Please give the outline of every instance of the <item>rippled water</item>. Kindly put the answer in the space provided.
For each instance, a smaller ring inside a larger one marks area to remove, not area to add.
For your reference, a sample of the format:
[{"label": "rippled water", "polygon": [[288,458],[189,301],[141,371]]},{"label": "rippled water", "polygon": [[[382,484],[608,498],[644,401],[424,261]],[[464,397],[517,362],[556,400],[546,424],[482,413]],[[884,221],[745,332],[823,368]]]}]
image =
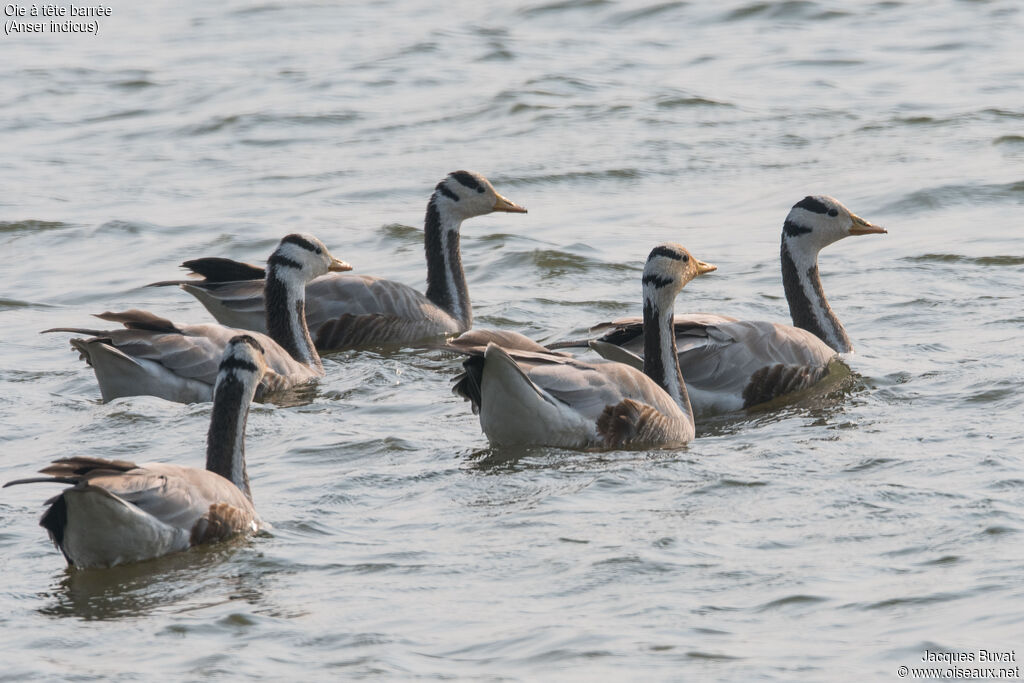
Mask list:
[{"label": "rippled water", "polygon": [[530,214],[485,216],[464,224],[463,251],[479,325],[509,327],[545,341],[577,333],[600,319],[637,313],[641,263],[654,243],[671,238],[721,269],[684,290],[678,308],[786,321],[777,255],[781,223],[789,206],[808,193],[830,193],[890,234],[845,240],[821,255],[825,289],[857,348],[849,377],[774,410],[715,418],[698,425],[698,439],[681,451],[595,453],[490,450],[467,406],[448,392],[456,361],[433,351],[356,351],[332,355],[316,401],[300,407],[255,406],[247,448],[257,507],[274,528],[268,536],[107,571],[69,572],[36,523],[48,488],[20,486],[0,493],[0,619],[6,680],[69,678],[425,678],[773,680],[886,680],[932,651],[1020,650],[1024,646],[1022,421],[1024,253],[1024,69],[1018,53],[1024,10],[1013,0],[834,3],[815,1],[645,4],[596,0],[519,3],[264,3],[239,0],[228,3],[115,3],[96,36],[0,36],[0,246],[0,444],[0,480],[15,479],[64,454],[201,463],[208,407],[141,398],[101,405],[93,374],[49,327],[90,325],[89,313],[137,306],[184,322],[207,319],[186,293],[142,285],[175,276],[186,257],[221,254],[260,262],[286,231],[312,231],[360,270],[423,286],[422,219],[428,192],[451,169],[478,169]]}]

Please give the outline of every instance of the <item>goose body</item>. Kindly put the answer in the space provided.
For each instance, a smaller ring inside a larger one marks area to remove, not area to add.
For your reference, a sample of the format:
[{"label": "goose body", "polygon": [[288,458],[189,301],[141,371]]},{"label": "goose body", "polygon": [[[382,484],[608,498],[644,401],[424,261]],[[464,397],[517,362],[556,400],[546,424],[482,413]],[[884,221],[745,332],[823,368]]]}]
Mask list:
[{"label": "goose body", "polygon": [[[830,363],[838,354],[853,351],[849,337],[824,296],[816,259],[821,248],[850,235],[886,233],[885,229],[859,218],[831,196],[806,197],[791,208],[783,227],[781,250],[783,281],[794,325],[760,321],[746,321],[726,316],[703,313],[675,316],[673,323],[678,349],[679,362],[695,413],[722,412],[748,408],[786,394],[812,386],[828,374]],[[597,338],[552,344],[551,349],[590,345],[602,356],[637,366],[643,362],[643,321],[639,318],[625,318],[591,328],[601,334]]]},{"label": "goose body", "polygon": [[[327,351],[373,344],[408,344],[433,337],[462,332],[472,327],[472,310],[460,253],[460,228],[463,220],[496,211],[526,214],[526,209],[501,196],[482,175],[465,171],[457,171],[450,174],[436,186],[427,206],[424,234],[427,265],[427,291],[422,293],[404,284],[370,275],[334,274],[314,279],[307,288],[307,322],[317,349]],[[261,314],[264,285],[261,268],[221,258],[203,258],[184,262],[183,266],[202,276],[205,280],[164,282],[156,284],[176,284],[193,295],[223,324],[254,330],[262,330]]]},{"label": "goose body", "polygon": [[229,340],[240,334],[251,334],[264,349],[268,368],[260,381],[259,396],[314,381],[323,375],[323,366],[309,336],[304,319],[304,286],[314,277],[332,270],[347,270],[351,267],[331,256],[324,245],[313,236],[295,234],[284,237],[270,259],[269,288],[273,295],[267,298],[264,307],[270,333],[255,333],[218,324],[181,325],[147,312],[135,310],[97,315],[100,319],[123,324],[123,329],[103,330],[79,328],[54,328],[45,332],[61,331],[92,335],[88,339],[73,338],[70,343],[94,369],[104,402],[123,396],[152,395],[179,402],[202,402],[211,400],[220,357]]},{"label": "goose body", "polygon": [[244,459],[244,433],[248,410],[266,364],[259,342],[247,335],[232,338],[225,348],[220,365],[207,442],[207,468],[203,469],[162,463],[135,464],[131,462],[84,457],[70,457],[57,460],[40,472],[46,476],[13,481],[4,486],[29,483],[60,483],[72,485],[50,500],[40,522],[72,567],[106,567],[154,558],[194,546],[257,531],[261,523],[253,505]]},{"label": "goose body", "polygon": [[452,390],[470,401],[480,418],[481,428],[493,445],[539,445],[573,448],[619,448],[670,447],[683,445],[694,437],[694,424],[685,384],[680,376],[670,323],[675,295],[694,277],[715,267],[696,260],[680,245],[665,244],[653,249],[644,270],[643,284],[648,358],[642,371],[625,364],[605,361],[589,363],[547,349],[515,333],[472,330],[449,342],[450,349],[469,356],[463,363],[465,371]]}]

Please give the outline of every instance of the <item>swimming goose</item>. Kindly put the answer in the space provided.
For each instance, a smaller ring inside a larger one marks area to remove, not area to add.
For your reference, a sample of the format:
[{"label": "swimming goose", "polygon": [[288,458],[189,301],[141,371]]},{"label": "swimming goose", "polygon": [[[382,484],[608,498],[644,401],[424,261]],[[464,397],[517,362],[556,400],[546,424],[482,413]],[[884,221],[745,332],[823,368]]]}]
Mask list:
[{"label": "swimming goose", "polygon": [[[72,339],[71,344],[94,369],[104,402],[123,396],[152,395],[179,402],[202,402],[211,400],[220,356],[230,338],[248,331],[215,324],[180,325],[145,311],[130,310],[123,312],[98,314],[98,318],[123,324],[125,329],[103,330],[76,328],[53,328],[44,332],[68,332],[93,335],[90,339]],[[324,375],[323,365],[309,335],[304,316],[305,286],[311,279],[330,271],[348,271],[351,266],[334,258],[320,240],[310,235],[292,234],[283,238],[269,259],[265,311],[269,334],[251,333],[265,350],[268,368],[260,384],[259,397],[318,379]]]},{"label": "swimming goose", "polygon": [[244,434],[249,408],[261,376],[267,368],[261,344],[251,335],[240,335],[229,340],[220,362],[208,434],[206,469],[160,463],[136,464],[132,462],[79,456],[60,459],[40,471],[47,476],[10,481],[5,486],[43,482],[72,485],[50,500],[40,522],[72,567],[106,567],[154,558],[194,546],[256,532],[261,524],[253,504],[245,463]]},{"label": "swimming goose", "polygon": [[[527,213],[526,209],[498,194],[487,179],[478,173],[456,170],[437,185],[427,205],[424,234],[427,269],[427,289],[425,295],[402,283],[367,275],[331,275],[314,280],[307,288],[307,321],[317,348],[322,352],[364,345],[386,343],[408,344],[431,337],[462,332],[472,327],[472,311],[460,251],[460,228],[463,220],[493,212]],[[253,330],[262,330],[263,271],[258,267],[221,258],[203,258],[184,262],[183,266],[204,277],[201,281],[166,281],[154,285],[176,284],[193,295],[223,324]]]},{"label": "swimming goose", "polygon": [[574,448],[672,447],[682,445],[694,438],[694,424],[686,387],[680,374],[671,322],[675,297],[695,276],[715,270],[715,266],[696,260],[679,244],[665,243],[653,249],[646,263],[642,280],[645,330],[645,359],[642,372],[626,364],[603,361],[588,363],[548,350],[516,333],[472,330],[449,342],[446,348],[469,356],[453,391],[470,401],[490,442],[495,445],[540,445]]},{"label": "swimming goose", "polygon": [[[761,321],[743,321],[727,316],[701,313],[677,316],[674,321],[679,360],[695,412],[731,411],[749,407],[808,387],[822,379],[836,354],[852,352],[852,342],[824,296],[816,259],[821,249],[847,236],[886,233],[886,229],[859,218],[838,201],[828,196],[807,196],[792,207],[784,223],[781,242],[782,277],[794,326]],[[600,338],[550,344],[551,349],[589,345],[604,357],[640,366],[643,347],[643,322],[638,318],[626,318],[592,327],[592,332],[603,332]]]}]

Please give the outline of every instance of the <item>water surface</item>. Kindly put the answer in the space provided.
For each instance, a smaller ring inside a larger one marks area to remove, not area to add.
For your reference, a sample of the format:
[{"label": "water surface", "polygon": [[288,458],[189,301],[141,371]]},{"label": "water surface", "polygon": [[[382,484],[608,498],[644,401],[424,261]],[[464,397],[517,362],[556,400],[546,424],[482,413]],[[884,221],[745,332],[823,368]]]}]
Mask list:
[{"label": "water surface", "polygon": [[857,348],[850,377],[776,409],[705,420],[691,446],[675,451],[593,453],[490,450],[466,404],[449,392],[458,362],[437,352],[361,350],[330,355],[316,400],[302,407],[255,406],[249,421],[249,467],[257,506],[274,530],[258,538],[107,571],[70,573],[35,522],[52,487],[17,487],[0,494],[0,610],[6,679],[354,678],[796,680],[886,680],[930,650],[1020,650],[1024,643],[1022,472],[1024,197],[1024,68],[1018,54],[1024,11],[1012,1],[866,2],[531,2],[508,8],[485,3],[278,3],[241,0],[220,5],[115,3],[98,36],[26,35],[1,37],[0,316],[0,480],[25,476],[51,459],[72,454],[201,464],[209,408],[138,397],[101,405],[94,377],[51,326],[93,326],[89,313],[140,307],[182,322],[206,320],[205,312],[182,291],[143,285],[178,276],[178,262],[206,254],[260,262],[287,231],[311,231],[360,270],[424,287],[421,225],[427,196],[447,171],[477,169],[530,214],[477,217],[463,227],[463,252],[478,325],[512,328],[544,341],[579,333],[595,321],[639,313],[639,278],[645,254],[660,240],[678,241],[720,270],[687,286],[677,307],[786,322],[777,247],[787,208],[808,193],[829,193],[891,233],[836,243],[819,260],[826,291]]}]

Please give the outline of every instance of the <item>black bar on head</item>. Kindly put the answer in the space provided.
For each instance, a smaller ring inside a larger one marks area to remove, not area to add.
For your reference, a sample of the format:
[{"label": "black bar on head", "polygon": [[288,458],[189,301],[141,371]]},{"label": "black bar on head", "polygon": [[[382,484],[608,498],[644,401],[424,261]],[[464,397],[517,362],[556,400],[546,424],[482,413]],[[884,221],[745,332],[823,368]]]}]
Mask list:
[{"label": "black bar on head", "polygon": [[795,204],[793,208],[801,208],[815,213],[824,214],[828,213],[828,207],[823,203],[814,197],[808,196],[796,204]]}]

